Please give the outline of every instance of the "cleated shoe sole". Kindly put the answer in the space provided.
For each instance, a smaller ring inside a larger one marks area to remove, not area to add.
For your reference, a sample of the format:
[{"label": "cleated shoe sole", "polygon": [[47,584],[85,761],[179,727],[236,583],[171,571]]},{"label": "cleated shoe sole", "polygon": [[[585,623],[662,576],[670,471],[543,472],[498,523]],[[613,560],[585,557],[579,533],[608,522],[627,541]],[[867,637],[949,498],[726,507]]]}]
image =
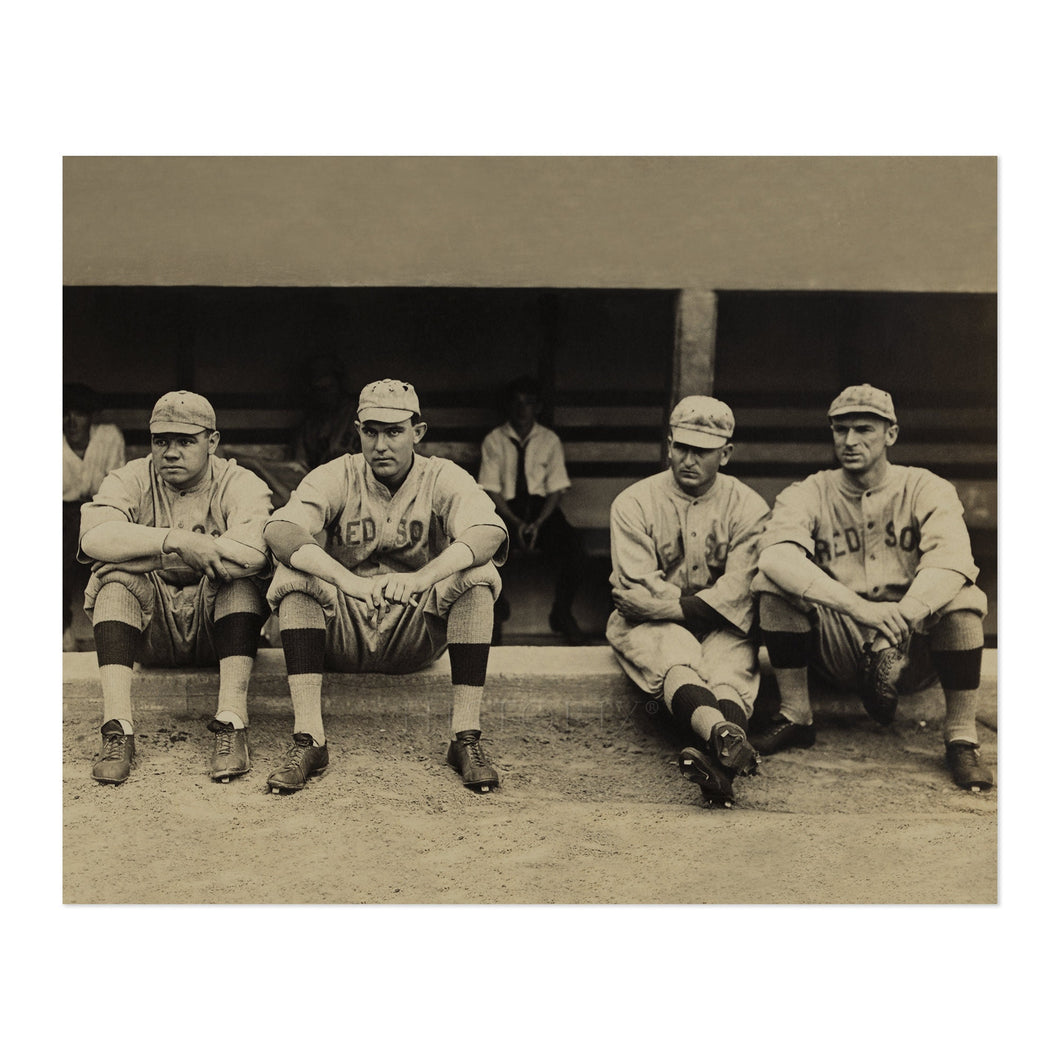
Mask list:
[{"label": "cleated shoe sole", "polygon": [[711,742],[714,755],[721,766],[733,774],[742,776],[756,774],[759,762],[759,754],[749,741],[743,729],[734,723],[728,721],[716,723],[711,732]]},{"label": "cleated shoe sole", "polygon": [[681,773],[687,780],[700,786],[707,805],[732,808],[735,802],[731,777],[726,770],[705,753],[694,747],[689,747],[682,750],[679,757],[679,768]]}]

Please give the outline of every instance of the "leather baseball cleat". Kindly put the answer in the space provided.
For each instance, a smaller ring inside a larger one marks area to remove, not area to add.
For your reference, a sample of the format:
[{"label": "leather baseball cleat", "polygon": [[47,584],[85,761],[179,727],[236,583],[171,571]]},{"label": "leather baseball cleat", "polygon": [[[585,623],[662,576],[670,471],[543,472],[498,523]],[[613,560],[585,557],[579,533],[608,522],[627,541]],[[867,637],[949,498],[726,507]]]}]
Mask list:
[{"label": "leather baseball cleat", "polygon": [[962,741],[953,741],[946,744],[946,760],[954,781],[959,787],[976,792],[992,789],[994,783],[992,771],[981,764],[977,746],[971,743]]},{"label": "leather baseball cleat", "polygon": [[693,747],[687,747],[681,751],[678,761],[680,772],[687,780],[700,786],[705,802],[710,806],[720,806],[731,808],[735,801],[732,784],[733,773],[721,765],[709,751],[703,751]]},{"label": "leather baseball cleat", "polygon": [[859,660],[857,674],[857,687],[864,708],[869,715],[881,725],[890,725],[895,716],[898,703],[897,681],[910,661],[905,650],[890,646],[876,652],[865,650]]},{"label": "leather baseball cleat", "polygon": [[814,746],[816,738],[815,724],[804,725],[793,722],[780,713],[771,718],[766,729],[754,737],[754,746],[761,756],[768,756],[790,747],[807,748]]},{"label": "leather baseball cleat", "polygon": [[236,729],[231,722],[222,722],[215,718],[208,723],[208,729],[215,734],[215,744],[210,766],[210,775],[212,779],[224,781],[231,777],[244,774],[250,770],[250,762],[247,732],[246,728]]},{"label": "leather baseball cleat", "polygon": [[465,730],[455,734],[454,740],[450,743],[447,754],[447,763],[459,773],[466,787],[483,791],[488,791],[499,784],[499,776],[486,757],[480,743],[481,732],[477,730]]},{"label": "leather baseball cleat", "polygon": [[287,751],[283,765],[269,776],[267,784],[272,793],[283,791],[298,791],[305,787],[310,777],[326,768],[329,762],[329,753],[326,745],[317,745],[309,733],[294,733],[292,746]]},{"label": "leather baseball cleat", "polygon": [[731,721],[722,721],[714,725],[711,731],[710,742],[714,757],[720,765],[734,775],[748,775],[756,773],[760,755],[751,744],[742,728]]},{"label": "leather baseball cleat", "polygon": [[119,784],[126,780],[129,775],[135,752],[135,739],[133,735],[125,733],[120,721],[110,720],[101,727],[102,744],[92,769],[92,777],[100,783]]}]

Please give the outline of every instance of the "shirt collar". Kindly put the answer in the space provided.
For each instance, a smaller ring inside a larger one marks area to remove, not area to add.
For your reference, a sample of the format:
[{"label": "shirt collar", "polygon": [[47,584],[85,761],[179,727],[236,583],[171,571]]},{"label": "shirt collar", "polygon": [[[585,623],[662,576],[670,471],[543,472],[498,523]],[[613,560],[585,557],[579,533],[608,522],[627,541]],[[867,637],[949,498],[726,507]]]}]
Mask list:
[{"label": "shirt collar", "polygon": [[510,423],[506,421],[501,427],[506,437],[518,444],[527,444],[538,434],[545,430],[539,422],[535,422],[524,442]]},{"label": "shirt collar", "polygon": [[666,488],[671,495],[687,504],[704,501],[711,497],[718,488],[722,476],[720,471],[716,476],[710,488],[700,496],[695,497],[682,490],[675,481],[672,471],[668,468],[664,473],[666,480]]}]

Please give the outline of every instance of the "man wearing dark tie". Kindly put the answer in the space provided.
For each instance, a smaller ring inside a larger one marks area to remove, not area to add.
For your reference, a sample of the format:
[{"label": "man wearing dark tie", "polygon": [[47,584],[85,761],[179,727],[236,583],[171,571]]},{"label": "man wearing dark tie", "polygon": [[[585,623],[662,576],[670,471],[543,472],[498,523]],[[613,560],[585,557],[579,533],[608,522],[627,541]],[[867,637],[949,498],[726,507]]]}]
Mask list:
[{"label": "man wearing dark tie", "polygon": [[[482,443],[479,483],[489,495],[508,527],[513,550],[539,550],[556,569],[554,599],[549,618],[550,627],[570,644],[583,644],[585,638],[570,610],[579,586],[584,557],[579,536],[568,522],[558,504],[570,485],[559,435],[536,421],[541,409],[540,390],[535,380],[523,377],[509,384],[504,393],[506,422],[489,433]],[[511,611],[504,595],[497,601],[494,643],[500,643],[500,627]]]}]

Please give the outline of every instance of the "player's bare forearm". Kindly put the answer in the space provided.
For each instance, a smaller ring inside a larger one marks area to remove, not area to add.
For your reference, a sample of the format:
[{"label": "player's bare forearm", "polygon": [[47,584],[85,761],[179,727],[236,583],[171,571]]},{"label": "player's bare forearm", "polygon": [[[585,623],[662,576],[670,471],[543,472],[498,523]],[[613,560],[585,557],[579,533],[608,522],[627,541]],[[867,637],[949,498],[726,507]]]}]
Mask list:
[{"label": "player's bare forearm", "polygon": [[878,631],[887,642],[897,644],[909,634],[912,624],[897,602],[867,600],[831,577],[808,558],[799,546],[785,542],[763,549],[759,559],[759,569],[781,588],[793,595],[847,615],[859,624]]},{"label": "player's bare forearm", "polygon": [[96,526],[85,533],[80,543],[81,551],[92,559],[108,563],[120,563],[154,558],[161,563],[162,550],[169,529],[144,526],[122,521],[111,521]]},{"label": "player's bare forearm", "polygon": [[300,546],[290,555],[289,566],[304,573],[317,577],[333,585],[346,595],[363,600],[371,599],[371,580],[355,575],[338,561],[329,555],[321,546],[311,542]]},{"label": "player's bare forearm", "polygon": [[[113,572],[121,572],[138,574],[160,571],[178,575],[202,574],[203,572],[185,563],[178,554],[167,554],[163,556],[154,556],[141,559],[110,562],[100,562],[93,565],[93,572],[102,577]],[[236,580],[259,573],[264,568],[264,557],[260,557],[260,562],[253,568],[225,561],[221,561],[231,580]]]},{"label": "player's bare forearm", "polygon": [[175,528],[170,528],[163,542],[163,568],[168,569],[184,565],[212,581],[229,582],[235,577],[246,577],[263,569],[265,561],[264,555],[259,551],[233,539]]},{"label": "player's bare forearm", "polygon": [[476,565],[474,552],[471,545],[463,541],[456,541],[422,568],[405,576],[415,588],[411,590],[415,593],[422,593],[445,578]]},{"label": "player's bare forearm", "polygon": [[967,582],[966,577],[959,572],[942,568],[927,568],[918,572],[901,603],[904,611],[914,623],[921,621],[950,603]]}]

